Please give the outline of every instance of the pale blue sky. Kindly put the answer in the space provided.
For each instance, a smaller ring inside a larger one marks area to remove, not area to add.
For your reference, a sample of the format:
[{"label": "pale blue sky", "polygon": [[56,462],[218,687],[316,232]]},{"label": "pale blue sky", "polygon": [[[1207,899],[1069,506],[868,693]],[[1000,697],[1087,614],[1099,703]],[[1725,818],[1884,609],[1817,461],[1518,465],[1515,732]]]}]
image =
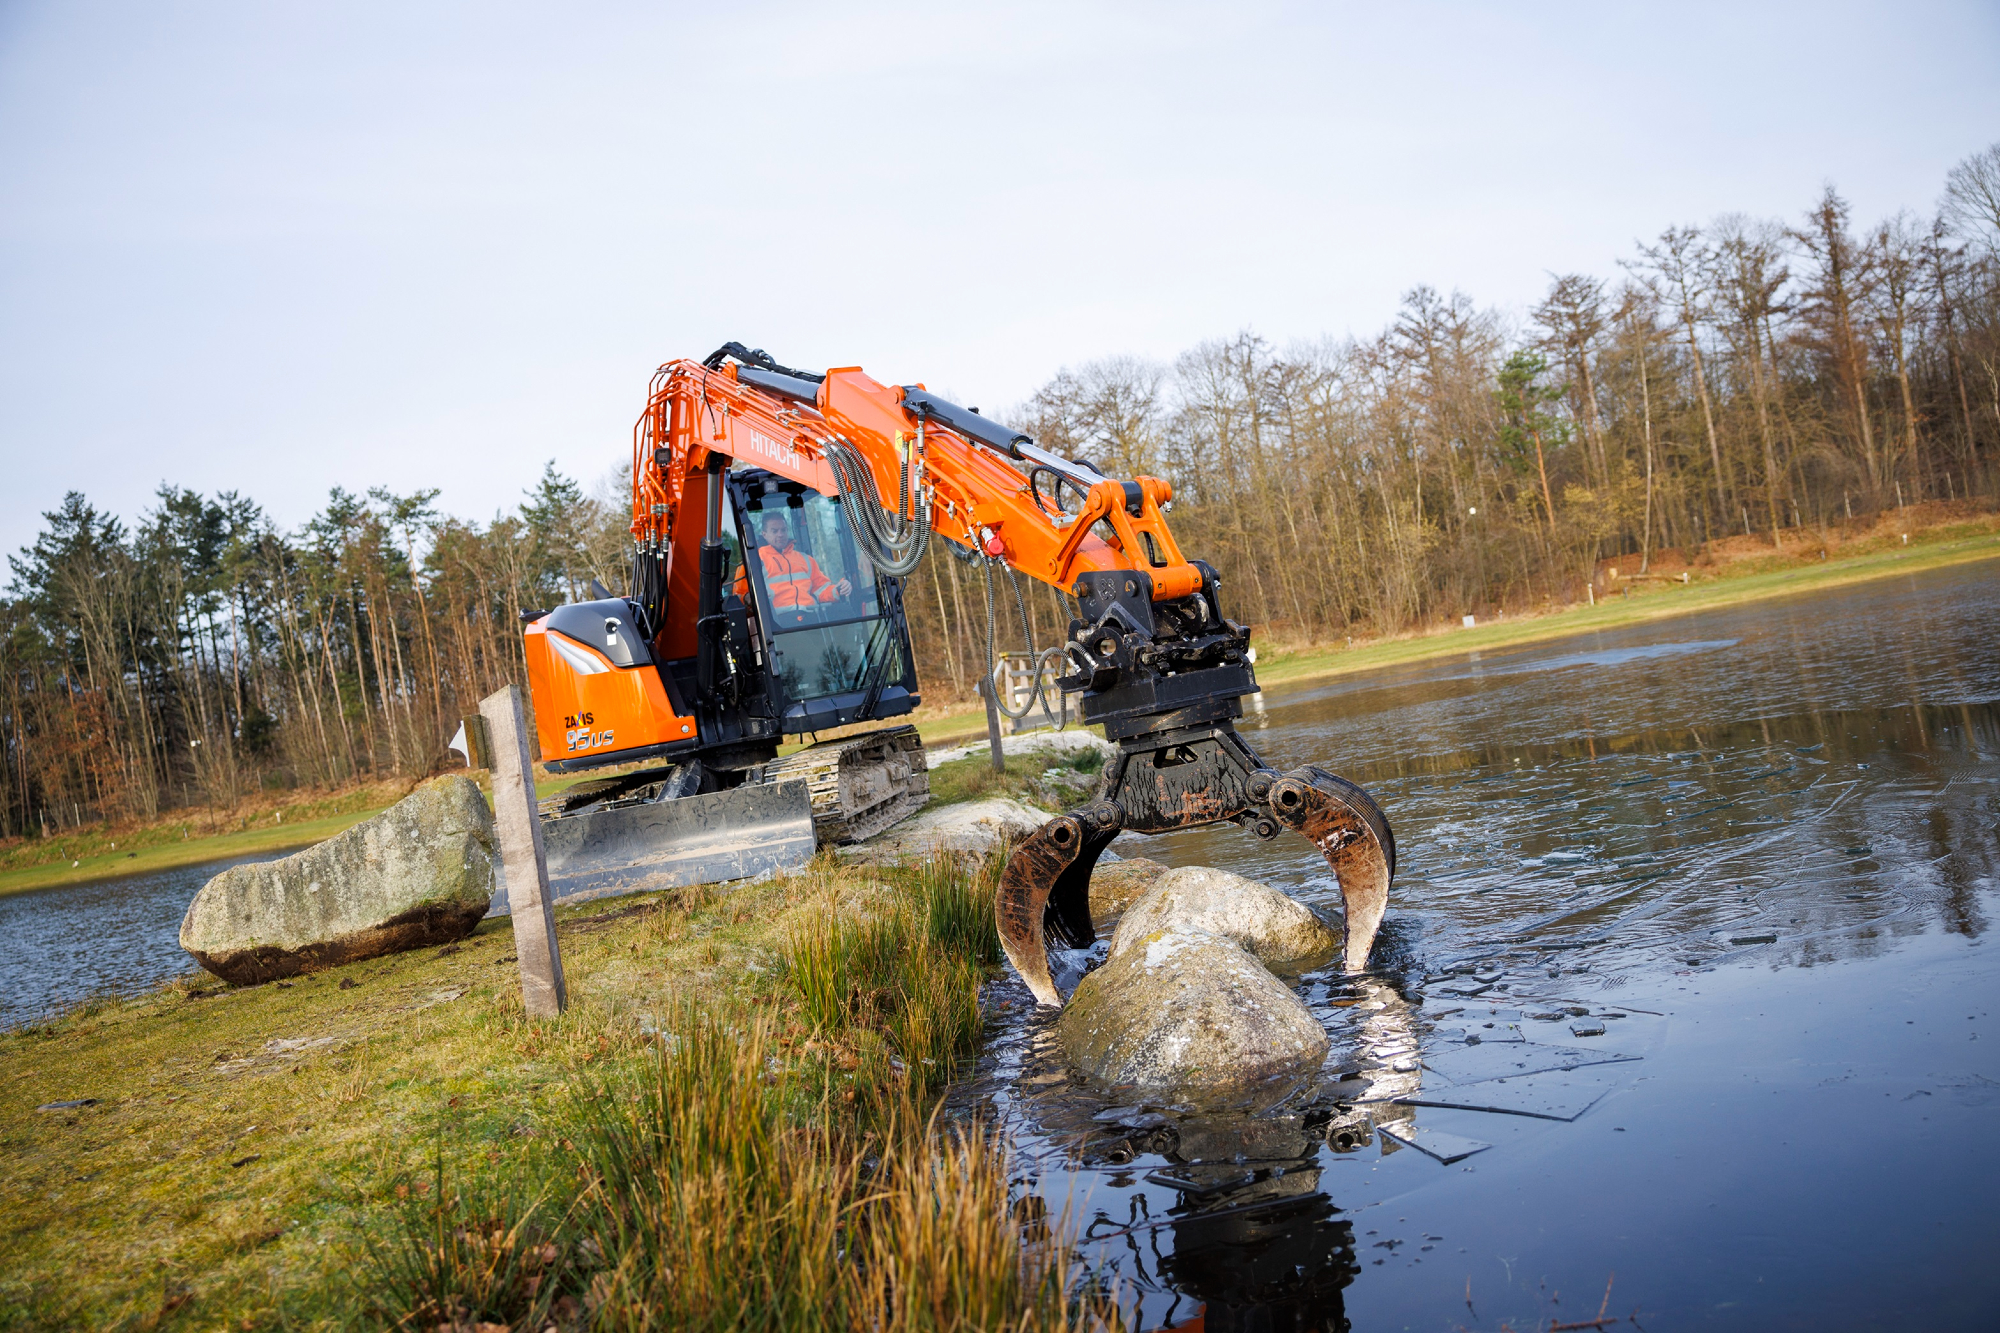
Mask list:
[{"label": "pale blue sky", "polygon": [[1122,351],[1162,357],[1247,326],[1276,341],[1376,331],[1420,281],[1519,311],[1557,269],[1610,274],[1636,238],[1733,210],[1795,218],[1830,179],[1867,219],[1932,205],[1950,165],[2000,136],[2000,8],[1992,3],[1629,5],[804,6],[4,3],[0,29],[0,551],[21,546],[68,488],[131,519],[160,481],[253,495],[287,526],[310,516],[330,486],[440,487],[447,510],[480,518],[513,503],[547,458],[590,483],[621,462],[653,366],[739,338],[801,365],[854,364],[994,408],[1018,401],[1062,365]]}]

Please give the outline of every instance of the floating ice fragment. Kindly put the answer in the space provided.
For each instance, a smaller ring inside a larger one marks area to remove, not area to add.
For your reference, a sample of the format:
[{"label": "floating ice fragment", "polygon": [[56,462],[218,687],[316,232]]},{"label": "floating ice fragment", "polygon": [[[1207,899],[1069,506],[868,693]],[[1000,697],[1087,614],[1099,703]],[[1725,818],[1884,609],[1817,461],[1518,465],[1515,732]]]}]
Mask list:
[{"label": "floating ice fragment", "polygon": [[1491,1147],[1488,1143],[1405,1122],[1378,1125],[1378,1129],[1385,1137],[1417,1150],[1444,1164],[1451,1164]]},{"label": "floating ice fragment", "polygon": [[1589,1065],[1637,1061],[1640,1057],[1607,1050],[1531,1042],[1491,1043],[1459,1047],[1426,1056],[1423,1064],[1434,1073],[1458,1085],[1536,1073],[1566,1071]]},{"label": "floating ice fragment", "polygon": [[1463,1087],[1454,1086],[1428,1089],[1394,1098],[1397,1104],[1494,1113],[1572,1122],[1610,1091],[1608,1086],[1582,1079],[1552,1075],[1539,1077],[1487,1081]]}]

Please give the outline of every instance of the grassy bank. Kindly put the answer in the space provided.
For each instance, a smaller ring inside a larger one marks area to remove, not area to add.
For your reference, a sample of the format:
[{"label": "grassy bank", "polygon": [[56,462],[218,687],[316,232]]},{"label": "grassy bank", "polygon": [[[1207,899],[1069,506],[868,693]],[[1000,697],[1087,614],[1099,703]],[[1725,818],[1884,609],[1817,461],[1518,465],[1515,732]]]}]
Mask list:
[{"label": "grassy bank", "polygon": [[720,896],[706,890],[593,904],[557,914],[573,1006],[560,1020],[530,1021],[521,1008],[508,921],[488,921],[464,944],[354,965],[286,983],[231,990],[205,978],[129,1002],[94,1006],[0,1039],[7,1098],[0,1326],[133,1328],[546,1327],[990,1328],[1062,1327],[1090,1312],[1068,1308],[1062,1248],[1034,1242],[1010,1212],[1003,1154],[976,1134],[958,1136],[926,1120],[930,1099],[978,1039],[978,984],[999,959],[992,923],[993,864],[944,861],[886,872],[817,863],[807,872]]},{"label": "grassy bank", "polygon": [[1627,578],[1619,594],[1601,596],[1597,603],[1491,621],[1470,629],[1440,627],[1407,635],[1326,648],[1262,649],[1257,667],[1259,682],[1267,688],[1413,662],[1442,655],[1514,646],[1621,627],[1698,612],[2000,557],[2000,534],[1987,523],[1943,526],[1912,536],[1907,546],[1892,536],[1850,545],[1839,557],[1820,559],[1805,555],[1751,557],[1720,566],[1688,568],[1689,580],[1636,583]]},{"label": "grassy bank", "polygon": [[965,758],[938,765],[930,771],[931,806],[998,797],[1008,797],[1043,809],[1062,810],[1081,803],[1094,792],[1105,759],[1100,751],[1061,754],[1047,753],[1004,756],[1004,772],[994,772],[989,755],[983,750]]},{"label": "grassy bank", "polygon": [[[416,785],[410,779],[354,785],[335,792],[299,793],[282,802],[266,797],[228,811],[205,808],[186,810],[153,820],[91,825],[46,837],[16,839],[0,846],[0,896],[59,885],[72,885],[257,854],[275,854],[317,843],[393,805]],[[588,772],[561,776],[538,773],[537,794],[543,797],[606,774]],[[483,771],[471,775],[485,788],[488,779]]]},{"label": "grassy bank", "polygon": [[[1412,662],[1453,653],[1524,644],[1629,625],[1712,608],[1825,589],[1868,580],[2000,556],[2000,520],[1990,515],[1952,515],[1935,503],[1899,516],[1893,510],[1867,529],[1841,533],[1788,531],[1783,554],[1772,551],[1768,538],[1733,538],[1715,543],[1691,565],[1676,551],[1655,552],[1649,572],[1657,577],[1634,581],[1637,556],[1604,564],[1626,567],[1596,602],[1507,613],[1467,631],[1458,624],[1425,626],[1398,635],[1368,636],[1326,644],[1297,644],[1266,632],[1256,635],[1258,682],[1266,688]],[[945,706],[919,723],[928,744],[965,743],[985,736],[986,720],[982,706]]]},{"label": "grassy bank", "polygon": [[359,785],[331,793],[302,793],[283,800],[264,797],[227,811],[206,808],[181,811],[154,820],[90,825],[41,837],[14,839],[0,847],[0,896],[25,890],[151,872],[226,858],[304,846],[331,836],[402,798],[414,784],[406,780]]}]

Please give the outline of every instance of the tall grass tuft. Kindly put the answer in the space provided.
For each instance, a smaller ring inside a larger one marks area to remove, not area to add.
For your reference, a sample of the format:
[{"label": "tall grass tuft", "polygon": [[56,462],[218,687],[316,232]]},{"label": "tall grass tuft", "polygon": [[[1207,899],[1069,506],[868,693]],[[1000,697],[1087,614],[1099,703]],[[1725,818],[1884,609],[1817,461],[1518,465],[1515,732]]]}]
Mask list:
[{"label": "tall grass tuft", "polygon": [[1003,857],[976,857],[940,850],[923,860],[897,870],[894,881],[924,923],[926,942],[934,949],[987,966],[997,965],[1002,955],[995,917],[995,899]]},{"label": "tall grass tuft", "polygon": [[[767,1015],[733,1028],[709,1013],[689,1009],[678,1016],[676,1041],[661,1051],[636,1088],[613,1090],[585,1101],[571,1136],[592,1174],[577,1215],[608,1256],[587,1303],[596,1327],[642,1333],[655,1329],[958,1330],[1069,1328],[1079,1316],[1066,1302],[1067,1255],[1059,1245],[1030,1245],[1010,1208],[1005,1154],[975,1132],[955,1137],[924,1121],[912,1096],[894,1098],[887,1120],[866,1133],[830,1109],[806,1119],[788,1118]],[[1081,1312],[1101,1327],[1116,1315],[1093,1306]]]},{"label": "tall grass tuft", "polygon": [[948,1081],[959,1059],[974,1050],[981,1028],[978,1002],[979,970],[966,960],[925,954],[922,961],[905,965],[894,1008],[884,1023],[890,1042],[906,1063],[906,1075],[917,1091],[929,1092]]},{"label": "tall grass tuft", "polygon": [[593,1174],[584,1201],[587,1220],[613,1261],[601,1279],[592,1304],[600,1327],[626,1329],[838,1328],[841,1220],[856,1190],[854,1154],[842,1151],[821,1128],[786,1124],[783,1093],[771,1072],[770,1028],[763,1017],[735,1029],[700,1011],[683,1011],[671,1049],[663,1049],[635,1089],[618,1089],[584,1103],[573,1137]]},{"label": "tall grass tuft", "polygon": [[828,1331],[886,1333],[1116,1327],[1116,1304],[1071,1279],[1071,1255],[1063,1239],[1014,1216],[1005,1151],[976,1128],[948,1129],[927,1113],[957,1063],[977,1049],[980,983],[998,947],[988,944],[997,865],[943,856],[889,876],[891,892],[864,899],[863,915],[808,911],[780,948],[799,1008],[685,1003],[661,1018],[662,1036],[581,1088],[519,1185],[447,1193],[441,1165],[435,1204],[408,1209],[396,1234],[373,1251],[362,1279],[380,1292],[370,1309],[398,1327],[470,1330],[483,1320],[531,1329]]},{"label": "tall grass tuft", "polygon": [[849,1317],[855,1326],[881,1330],[1014,1329],[1111,1325],[1116,1317],[1108,1308],[1066,1308],[1066,1257],[1059,1246],[1026,1244],[1007,1189],[1008,1161],[1003,1150],[982,1133],[946,1134],[933,1125],[924,1133],[898,1137],[882,1156],[869,1205],[856,1219],[852,1248],[856,1259],[849,1288]]},{"label": "tall grass tuft", "polygon": [[883,1007],[884,994],[894,989],[898,973],[910,950],[912,933],[910,916],[899,904],[890,910],[857,920],[847,920],[830,913],[811,916],[791,931],[783,950],[784,965],[799,992],[807,1013],[816,1026],[833,1029],[864,1021]]}]

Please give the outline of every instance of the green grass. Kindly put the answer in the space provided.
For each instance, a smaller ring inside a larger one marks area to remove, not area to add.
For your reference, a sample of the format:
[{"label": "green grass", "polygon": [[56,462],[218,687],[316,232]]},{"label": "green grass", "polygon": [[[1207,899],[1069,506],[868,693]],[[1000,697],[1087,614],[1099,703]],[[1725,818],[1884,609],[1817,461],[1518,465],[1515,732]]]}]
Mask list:
[{"label": "green grass", "polygon": [[277,804],[262,796],[233,811],[204,808],[183,809],[153,820],[89,826],[56,832],[51,836],[14,839],[0,845],[0,896],[24,890],[162,870],[229,857],[281,850],[318,842],[387,807],[409,791],[413,783],[401,780],[357,785],[337,791],[288,793]]},{"label": "green grass", "polygon": [[237,856],[294,849],[322,841],[371,816],[376,810],[363,811],[228,834],[194,837],[175,843],[165,843],[134,851],[109,850],[72,859],[72,863],[57,862],[0,872],[0,896],[28,890],[165,870]]},{"label": "green grass", "polygon": [[1063,810],[1083,803],[1095,793],[1095,780],[1105,760],[1098,750],[1065,755],[1046,752],[1005,756],[1003,772],[994,772],[989,753],[982,748],[970,756],[934,766],[930,771],[931,807],[1004,796],[1046,809]]},{"label": "green grass", "polygon": [[[464,945],[360,963],[286,983],[231,989],[202,976],[136,1000],[85,1005],[55,1021],[0,1035],[0,1071],[11,1112],[0,1123],[0,1328],[336,1328],[498,1323],[520,1328],[1063,1328],[1091,1313],[1066,1289],[1071,1260],[1061,1245],[1032,1243],[1010,1211],[1004,1151],[974,1131],[956,1135],[930,1121],[931,1098],[978,1040],[977,988],[991,967],[994,864],[950,859],[890,871],[843,867],[824,858],[804,873],[718,895],[706,889],[589,904],[557,913],[572,1009],[558,1020],[530,1020],[522,1008],[508,921],[486,921]],[[843,993],[811,1001],[799,956],[869,931]],[[36,1105],[84,1098],[95,1105],[37,1113]]]}]

